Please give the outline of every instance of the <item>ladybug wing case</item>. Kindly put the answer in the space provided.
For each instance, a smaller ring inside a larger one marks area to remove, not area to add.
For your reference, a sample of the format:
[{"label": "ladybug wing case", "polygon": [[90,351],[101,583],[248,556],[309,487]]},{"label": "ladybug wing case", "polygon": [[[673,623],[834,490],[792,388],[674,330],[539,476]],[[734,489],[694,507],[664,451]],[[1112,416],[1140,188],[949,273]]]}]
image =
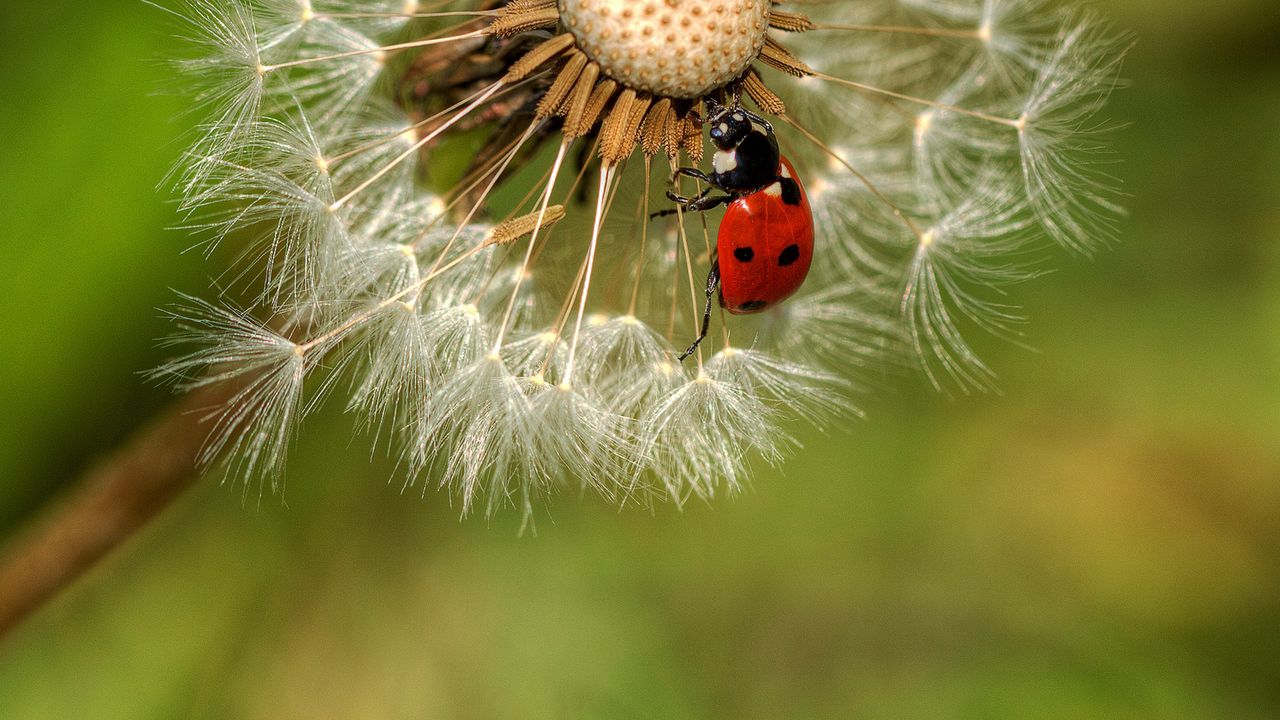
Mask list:
[{"label": "ladybug wing case", "polygon": [[721,222],[717,240],[718,261],[721,281],[721,305],[734,315],[759,312],[787,298],[801,286],[810,268],[813,254],[814,231],[811,211],[805,194],[789,162],[784,158],[781,163],[779,180],[763,189],[737,199],[730,204]]}]

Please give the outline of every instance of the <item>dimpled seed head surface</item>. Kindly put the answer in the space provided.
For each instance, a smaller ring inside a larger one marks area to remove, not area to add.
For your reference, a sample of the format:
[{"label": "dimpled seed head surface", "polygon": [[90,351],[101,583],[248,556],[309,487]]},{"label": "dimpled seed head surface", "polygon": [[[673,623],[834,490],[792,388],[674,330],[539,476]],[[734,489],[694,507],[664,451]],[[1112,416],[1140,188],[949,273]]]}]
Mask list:
[{"label": "dimpled seed head surface", "polygon": [[605,74],[627,87],[673,98],[694,99],[739,77],[763,47],[772,0],[559,0],[560,18],[575,38],[578,46],[599,65]]}]

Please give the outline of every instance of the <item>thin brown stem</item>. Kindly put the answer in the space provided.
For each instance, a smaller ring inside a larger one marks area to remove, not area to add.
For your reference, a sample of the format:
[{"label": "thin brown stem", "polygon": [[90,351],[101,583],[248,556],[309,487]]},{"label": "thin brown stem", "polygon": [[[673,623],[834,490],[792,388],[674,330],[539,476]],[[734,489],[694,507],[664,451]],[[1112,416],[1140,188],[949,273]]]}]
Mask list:
[{"label": "thin brown stem", "polygon": [[962,38],[971,39],[981,39],[983,35],[981,29],[967,29],[933,28],[909,26],[896,26],[867,24],[823,23],[813,23],[813,30],[835,30],[876,32],[894,34],[911,34],[920,36]]},{"label": "thin brown stem", "polygon": [[0,558],[0,640],[9,634],[27,617],[73,583],[111,551],[120,546],[186,491],[199,476],[197,461],[209,429],[202,421],[208,409],[227,403],[241,386],[235,382],[226,382],[192,391],[136,432],[124,445],[89,469],[62,498],[54,502],[36,522],[11,539]]}]

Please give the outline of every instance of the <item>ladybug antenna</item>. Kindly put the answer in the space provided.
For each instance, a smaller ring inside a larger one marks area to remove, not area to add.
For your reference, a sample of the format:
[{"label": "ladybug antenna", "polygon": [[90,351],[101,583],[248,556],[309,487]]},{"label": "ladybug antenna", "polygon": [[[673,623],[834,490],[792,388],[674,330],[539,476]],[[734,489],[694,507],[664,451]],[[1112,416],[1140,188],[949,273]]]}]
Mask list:
[{"label": "ladybug antenna", "polygon": [[700,333],[693,343],[677,359],[682,362],[694,353],[708,334],[709,326],[712,317],[713,299],[715,292],[719,285],[720,277],[718,262],[713,262],[707,279],[706,290],[706,303]]}]

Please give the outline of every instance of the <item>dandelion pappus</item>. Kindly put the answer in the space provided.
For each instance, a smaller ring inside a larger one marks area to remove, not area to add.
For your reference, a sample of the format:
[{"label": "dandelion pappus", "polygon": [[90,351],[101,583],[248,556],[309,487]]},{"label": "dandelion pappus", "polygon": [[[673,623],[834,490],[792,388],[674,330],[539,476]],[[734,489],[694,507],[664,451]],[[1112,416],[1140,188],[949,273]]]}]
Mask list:
[{"label": "dandelion pappus", "polygon": [[[773,128],[765,119],[738,106],[724,107],[709,101],[712,111],[710,137],[717,149],[712,159],[712,174],[692,167],[679,168],[674,175],[697,178],[710,186],[696,197],[683,197],[668,190],[667,196],[687,211],[702,212],[724,204],[728,206],[719,226],[716,249],[707,280],[705,309],[700,334],[679,359],[684,360],[693,353],[708,333],[712,309],[712,299],[719,288],[721,306],[733,314],[755,314],[786,299],[802,285],[811,265],[814,245],[814,223],[807,197],[792,164],[780,154]],[[710,196],[712,190],[721,190],[725,195]],[[670,215],[676,210],[666,210],[654,215]]]}]

